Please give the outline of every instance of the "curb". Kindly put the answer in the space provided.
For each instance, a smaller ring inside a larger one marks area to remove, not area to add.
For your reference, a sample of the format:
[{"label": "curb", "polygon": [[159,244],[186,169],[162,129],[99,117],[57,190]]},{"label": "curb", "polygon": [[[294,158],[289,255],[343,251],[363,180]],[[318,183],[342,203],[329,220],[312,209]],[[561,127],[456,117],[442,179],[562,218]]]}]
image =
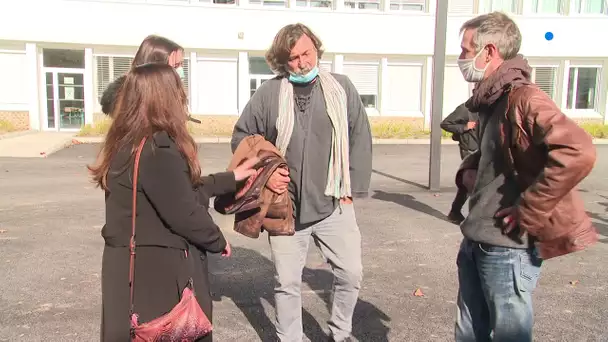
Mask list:
[{"label": "curb", "polygon": [[53,146],[49,147],[40,157],[47,157],[54,153],[69,147],[78,143],[75,141],[74,137],[70,137],[68,138],[67,138],[63,141],[58,143]]},{"label": "curb", "polygon": [[[375,145],[430,145],[430,139],[381,139],[373,138],[371,142]],[[195,137],[195,142],[201,144],[214,144],[218,143],[225,144],[230,143],[231,138],[225,137]],[[75,137],[72,139],[75,144],[83,143],[81,144],[94,144],[103,142],[103,137]],[[593,139],[594,145],[608,145],[608,139]],[[458,143],[450,139],[442,139],[442,145],[457,145]]]},{"label": "curb", "polygon": [[39,131],[31,130],[27,130],[25,131],[21,131],[11,132],[3,134],[0,134],[0,140],[5,139],[15,138],[18,137],[31,134],[38,132]]}]

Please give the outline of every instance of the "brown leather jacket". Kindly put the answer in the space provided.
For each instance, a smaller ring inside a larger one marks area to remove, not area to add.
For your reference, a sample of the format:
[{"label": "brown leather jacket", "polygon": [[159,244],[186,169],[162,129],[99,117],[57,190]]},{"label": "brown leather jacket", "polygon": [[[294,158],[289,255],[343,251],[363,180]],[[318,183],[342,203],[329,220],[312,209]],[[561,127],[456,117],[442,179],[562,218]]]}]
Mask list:
[{"label": "brown leather jacket", "polygon": [[[497,101],[494,113],[501,116],[500,133],[501,143],[507,161],[521,186],[523,192],[517,205],[519,217],[519,227],[535,238],[541,258],[547,259],[582,250],[598,241],[598,234],[585,210],[583,201],[576,187],[592,170],[596,159],[596,150],[591,137],[571,119],[567,117],[543,91],[533,84],[527,84],[511,88],[508,95]],[[457,185],[462,187],[462,171],[469,169],[476,169],[479,159],[479,151],[464,160],[457,175]]]},{"label": "brown leather jacket", "polygon": [[292,202],[288,192],[278,195],[266,187],[266,183],[277,168],[287,168],[286,162],[274,145],[259,135],[252,135],[243,139],[238,146],[228,167],[228,171],[233,170],[246,160],[256,156],[260,158],[260,162],[255,167],[258,173],[251,177],[237,188],[237,192],[216,197],[214,204],[216,211],[223,214],[235,214],[234,230],[248,237],[258,238],[262,230],[266,230],[270,235],[295,235],[295,225]]}]

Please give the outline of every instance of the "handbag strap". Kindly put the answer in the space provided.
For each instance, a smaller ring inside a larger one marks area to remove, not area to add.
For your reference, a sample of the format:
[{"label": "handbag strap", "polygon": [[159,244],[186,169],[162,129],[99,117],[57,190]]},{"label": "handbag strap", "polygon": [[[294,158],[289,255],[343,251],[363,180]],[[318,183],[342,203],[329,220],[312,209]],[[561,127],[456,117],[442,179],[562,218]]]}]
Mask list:
[{"label": "handbag strap", "polygon": [[134,293],[135,249],[136,217],[137,209],[136,211],[137,199],[137,189],[139,165],[140,157],[147,138],[145,136],[141,141],[136,151],[135,156],[133,173],[132,200],[132,229],[129,246],[130,254],[129,279],[130,295],[130,308],[129,317],[131,317],[134,312]]}]

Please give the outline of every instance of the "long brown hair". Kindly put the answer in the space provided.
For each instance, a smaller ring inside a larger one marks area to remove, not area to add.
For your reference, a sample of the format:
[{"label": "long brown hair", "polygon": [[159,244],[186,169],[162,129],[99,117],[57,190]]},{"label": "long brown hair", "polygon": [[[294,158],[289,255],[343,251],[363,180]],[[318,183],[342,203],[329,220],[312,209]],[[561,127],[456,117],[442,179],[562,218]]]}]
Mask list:
[{"label": "long brown hair", "polygon": [[112,160],[121,149],[130,147],[132,162],[137,146],[144,137],[150,137],[157,132],[164,131],[174,140],[178,148],[188,163],[192,185],[200,183],[201,168],[197,158],[197,145],[187,129],[186,121],[188,117],[187,106],[187,98],[181,80],[173,68],[163,63],[141,65],[133,68],[127,73],[125,81],[118,94],[113,120],[95,164],[88,166],[94,182],[104,190],[108,190],[106,181]]},{"label": "long brown hair", "polygon": [[131,66],[136,67],[148,63],[163,63],[168,64],[171,53],[184,50],[182,46],[167,38],[155,35],[150,35],[144,39],[140,45]]}]

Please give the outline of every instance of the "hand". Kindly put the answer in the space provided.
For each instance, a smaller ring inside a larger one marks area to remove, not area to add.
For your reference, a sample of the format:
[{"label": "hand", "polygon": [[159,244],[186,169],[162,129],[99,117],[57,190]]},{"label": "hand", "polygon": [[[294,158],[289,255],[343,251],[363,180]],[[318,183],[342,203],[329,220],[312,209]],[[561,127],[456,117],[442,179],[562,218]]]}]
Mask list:
[{"label": "hand", "polygon": [[343,197],[345,198],[341,198],[340,201],[343,204],[352,204],[353,202],[352,198],[350,197]]},{"label": "hand", "polygon": [[474,129],[477,125],[477,122],[475,121],[469,121],[466,126],[466,131]]},{"label": "hand", "polygon": [[287,188],[290,181],[289,175],[289,171],[284,168],[277,168],[276,170],[270,177],[266,184],[266,186],[272,191],[280,195],[287,191]]},{"label": "hand", "polygon": [[[502,218],[502,224],[504,225],[502,230],[504,235],[508,235],[516,229],[518,228],[519,219],[518,215],[518,211],[516,206],[512,206],[501,210],[496,213],[495,218]],[[521,228],[518,234],[520,238],[524,235],[525,231]]]},{"label": "hand", "polygon": [[462,180],[462,182],[466,189],[469,194],[472,193],[476,180],[477,176],[477,171],[473,169],[467,169],[463,171]]},{"label": "hand", "polygon": [[248,159],[233,170],[234,175],[237,182],[247,179],[251,176],[256,174],[257,170],[253,168],[260,160],[257,156],[252,158]]},{"label": "hand", "polygon": [[222,251],[221,256],[224,257],[230,257],[231,255],[231,247],[229,243],[227,241],[225,249]]}]

